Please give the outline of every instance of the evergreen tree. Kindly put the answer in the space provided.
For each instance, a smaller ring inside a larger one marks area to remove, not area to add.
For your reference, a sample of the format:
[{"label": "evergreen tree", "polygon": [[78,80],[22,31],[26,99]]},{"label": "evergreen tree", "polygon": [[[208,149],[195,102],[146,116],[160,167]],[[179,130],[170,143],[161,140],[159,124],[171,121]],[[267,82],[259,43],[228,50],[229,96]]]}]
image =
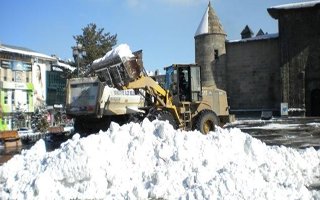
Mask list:
[{"label": "evergreen tree", "polygon": [[46,105],[41,105],[43,106],[38,107],[32,115],[31,120],[32,128],[35,132],[39,132],[44,133],[46,132],[49,126],[49,124],[47,120],[47,116],[48,112],[45,106]]},{"label": "evergreen tree", "polygon": [[79,60],[79,75],[83,74],[86,70],[86,66],[96,59],[102,57],[116,45],[117,41],[117,35],[112,35],[108,32],[104,34],[104,28],[98,28],[96,24],[92,23],[91,23],[81,30],[83,31],[82,35],[77,35],[72,37],[76,40],[77,45],[78,44],[82,44],[82,52],[85,51],[85,55],[79,56],[76,58],[75,56],[75,63],[77,67],[77,58],[81,58]]}]

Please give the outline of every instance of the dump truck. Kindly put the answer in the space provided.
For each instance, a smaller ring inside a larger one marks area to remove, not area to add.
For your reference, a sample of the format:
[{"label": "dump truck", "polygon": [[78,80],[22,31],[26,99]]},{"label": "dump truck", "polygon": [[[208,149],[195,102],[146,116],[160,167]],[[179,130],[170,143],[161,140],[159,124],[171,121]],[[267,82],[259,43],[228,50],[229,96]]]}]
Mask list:
[{"label": "dump truck", "polygon": [[122,124],[127,123],[131,121],[138,122],[146,118],[150,120],[167,120],[175,128],[180,128],[184,130],[192,130],[197,129],[205,134],[215,129],[215,125],[220,125],[230,120],[226,92],[215,87],[204,87],[201,83],[201,67],[196,64],[175,64],[165,67],[165,84],[161,85],[150,76],[148,76],[143,66],[142,57],[142,50],[128,55],[110,53],[92,64],[86,75],[94,74],[94,77],[80,78],[71,79],[67,81],[67,98],[66,111],[68,115],[74,118],[75,122],[75,132],[84,133],[88,133],[97,132],[101,129],[106,130],[112,121]]},{"label": "dump truck", "polygon": [[103,82],[97,77],[87,77],[85,78],[74,78],[67,81],[67,99],[66,114],[74,119],[74,132],[84,134],[98,132],[101,130],[107,130],[111,121],[113,121],[122,124],[129,120],[132,115],[143,111],[139,110],[139,108],[144,106],[144,100],[142,96],[137,94],[132,90],[118,90],[115,88],[110,87]]}]

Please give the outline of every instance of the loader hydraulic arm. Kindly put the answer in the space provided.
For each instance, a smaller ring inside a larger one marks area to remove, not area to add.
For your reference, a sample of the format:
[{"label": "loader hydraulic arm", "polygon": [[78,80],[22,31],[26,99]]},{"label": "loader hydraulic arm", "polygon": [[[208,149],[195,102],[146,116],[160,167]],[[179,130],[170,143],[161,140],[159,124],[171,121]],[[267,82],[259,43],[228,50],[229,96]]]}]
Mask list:
[{"label": "loader hydraulic arm", "polygon": [[169,92],[160,86],[155,80],[148,76],[141,76],[141,77],[135,80],[130,82],[123,87],[123,89],[143,89],[149,94],[154,97],[157,101],[156,103],[170,111],[177,122],[178,122],[179,126],[181,122],[177,108],[175,105],[173,105],[172,97]]},{"label": "loader hydraulic arm", "polygon": [[164,89],[154,80],[150,77],[146,76],[143,76],[139,78],[138,79],[128,83],[128,84],[123,87],[123,89],[143,89],[149,94],[155,98],[161,105],[162,106],[166,107],[170,107],[172,106],[172,102],[169,96],[169,92]]},{"label": "loader hydraulic arm", "polygon": [[155,80],[148,76],[143,67],[142,62],[142,52],[133,52],[134,56],[124,57],[119,55],[108,58],[104,58],[100,61],[94,62],[91,66],[93,72],[105,82],[108,86],[117,88],[121,90],[128,89],[141,89],[145,91],[149,95],[153,97],[156,101],[152,103],[155,108],[160,110],[165,109],[171,112],[171,113],[179,124],[181,123],[179,115],[177,108],[173,103],[173,99],[171,94],[166,90],[159,85]]}]

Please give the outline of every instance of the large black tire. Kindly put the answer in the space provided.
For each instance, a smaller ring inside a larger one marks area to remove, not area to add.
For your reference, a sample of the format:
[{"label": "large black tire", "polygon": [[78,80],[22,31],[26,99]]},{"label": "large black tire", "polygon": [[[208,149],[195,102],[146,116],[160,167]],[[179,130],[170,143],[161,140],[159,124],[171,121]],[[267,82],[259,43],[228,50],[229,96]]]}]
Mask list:
[{"label": "large black tire", "polygon": [[154,110],[150,112],[147,116],[147,118],[151,121],[152,121],[156,119],[160,120],[165,121],[167,120],[173,127],[175,129],[179,128],[178,127],[178,125],[174,117],[171,113],[172,112],[170,112],[166,110]]},{"label": "large black tire", "polygon": [[75,133],[79,133],[80,135],[83,134],[84,130],[85,131],[84,129],[82,120],[79,118],[75,118],[74,121],[74,131]]},{"label": "large black tire", "polygon": [[100,119],[93,118],[77,117],[79,118],[75,118],[74,127],[74,131],[75,133],[79,133],[82,136],[80,137],[84,137],[90,134],[94,134],[99,132],[100,130],[105,131],[109,128],[111,120],[111,118],[109,117],[104,117]]},{"label": "large black tire", "polygon": [[195,121],[195,123],[194,128],[198,130],[202,133],[204,134],[208,134],[210,131],[214,131],[215,129],[215,125],[219,126],[219,119],[215,113],[213,111],[209,110],[204,110],[199,113],[197,118]]},{"label": "large black tire", "polygon": [[139,113],[133,113],[135,114],[130,114],[128,117],[127,123],[131,123],[131,122],[135,123],[139,123],[142,122],[145,117],[145,114]]}]

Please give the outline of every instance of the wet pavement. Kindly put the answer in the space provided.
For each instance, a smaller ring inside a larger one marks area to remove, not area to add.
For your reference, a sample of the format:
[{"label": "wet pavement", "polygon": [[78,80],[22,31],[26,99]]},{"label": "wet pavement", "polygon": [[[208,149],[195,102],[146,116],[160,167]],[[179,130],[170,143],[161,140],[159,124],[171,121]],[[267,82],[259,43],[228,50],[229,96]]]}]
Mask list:
[{"label": "wet pavement", "polygon": [[274,118],[270,120],[241,119],[239,119],[235,122],[231,124],[227,124],[224,128],[230,128],[235,127],[239,128],[243,131],[264,142],[268,145],[283,145],[288,147],[297,148],[304,148],[313,147],[316,149],[320,149],[320,118],[301,118],[294,117],[290,118]]},{"label": "wet pavement", "polygon": [[[318,150],[320,147],[320,118],[274,118],[270,120],[250,119],[243,118],[239,119],[233,123],[225,125],[224,128],[239,128],[243,131],[264,142],[268,145],[283,145],[288,147],[297,148],[304,148],[313,147]],[[24,149],[29,149],[34,143],[30,141],[29,143],[25,143],[21,146],[16,148],[15,147],[7,148],[0,147],[0,166],[13,156],[20,153]],[[46,144],[47,151],[51,151],[61,146],[59,145],[71,137],[50,137],[46,136],[44,139]]]}]

